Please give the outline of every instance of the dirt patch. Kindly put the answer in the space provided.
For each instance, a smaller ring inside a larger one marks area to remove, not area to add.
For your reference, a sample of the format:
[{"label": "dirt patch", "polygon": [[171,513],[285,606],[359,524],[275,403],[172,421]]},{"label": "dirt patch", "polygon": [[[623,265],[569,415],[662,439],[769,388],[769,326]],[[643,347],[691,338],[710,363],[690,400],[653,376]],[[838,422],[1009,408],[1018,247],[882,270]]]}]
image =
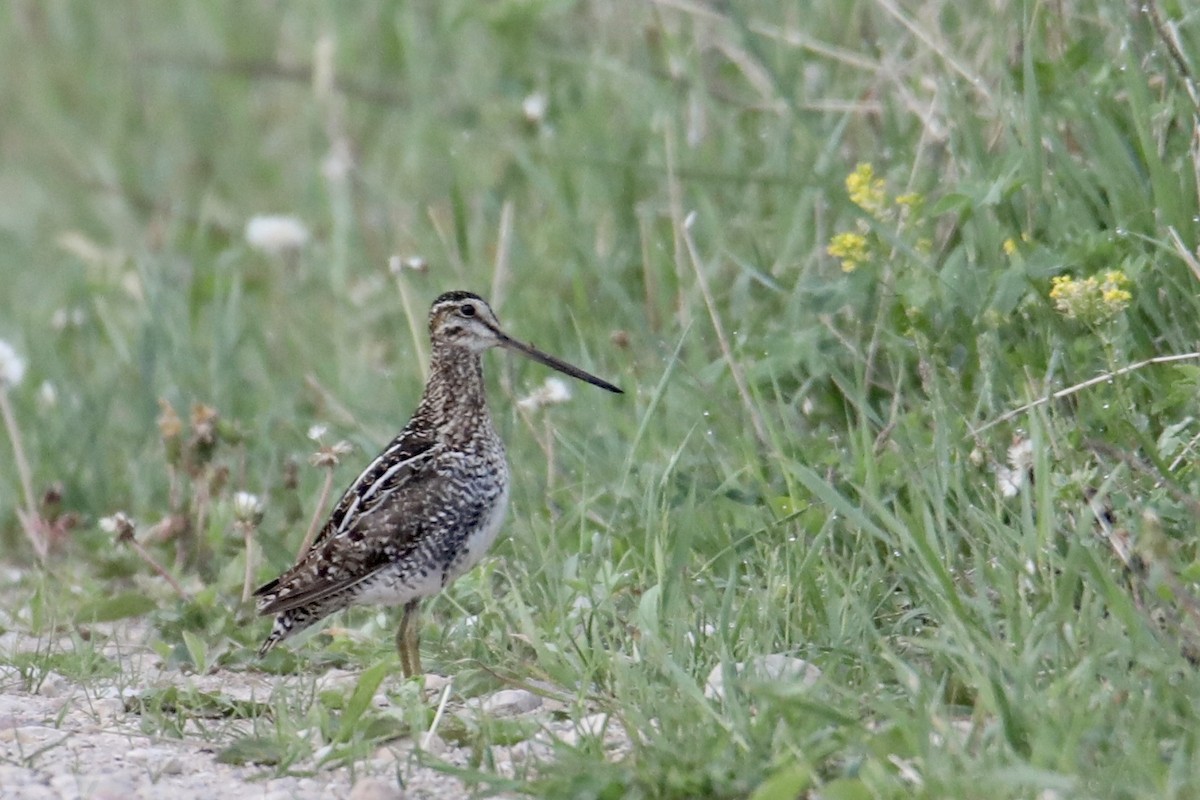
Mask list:
[{"label": "dirt patch", "polygon": [[[469,789],[457,778],[422,762],[418,750],[450,765],[468,766],[472,749],[450,743],[437,733],[387,742],[350,765],[321,763],[330,750],[314,740],[315,752],[280,776],[274,767],[221,763],[217,756],[235,741],[272,726],[271,721],[247,715],[232,720],[201,714],[185,718],[172,736],[148,730],[142,700],[171,689],[219,699],[242,711],[267,703],[281,691],[308,692],[355,686],[358,673],[333,670],[320,676],[277,676],[224,670],[201,676],[163,668],[145,644],[145,633],[134,626],[112,631],[101,652],[121,666],[115,677],[74,681],[56,672],[16,666],[24,653],[70,652],[72,641],[49,642],[9,632],[0,637],[0,654],[9,665],[0,668],[0,798],[160,798],[209,800],[214,797],[409,799],[439,800],[469,796]],[[627,750],[628,741],[618,726],[595,712],[570,720],[562,703],[522,689],[506,689],[487,696],[462,700],[446,689],[449,679],[428,675],[428,703],[441,707],[441,731],[503,720],[509,743],[490,748],[497,773],[510,777],[551,756],[555,746],[576,744],[584,735],[601,738],[615,757]],[[372,698],[372,708],[383,709],[391,702],[382,690]]]}]

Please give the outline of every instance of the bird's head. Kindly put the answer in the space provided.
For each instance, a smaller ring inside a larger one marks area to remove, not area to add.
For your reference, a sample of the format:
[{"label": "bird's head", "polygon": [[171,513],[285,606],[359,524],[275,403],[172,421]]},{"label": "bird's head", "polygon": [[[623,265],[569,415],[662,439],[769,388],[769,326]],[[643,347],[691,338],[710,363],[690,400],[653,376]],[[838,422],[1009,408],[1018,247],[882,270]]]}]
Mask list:
[{"label": "bird's head", "polygon": [[452,291],[439,296],[430,308],[429,327],[431,339],[434,343],[442,342],[479,352],[501,344],[506,337],[502,332],[497,318],[487,303],[477,295],[464,291]]},{"label": "bird's head", "polygon": [[614,393],[622,393],[621,389],[579,368],[504,333],[494,313],[487,303],[477,295],[464,291],[450,291],[435,299],[430,311],[429,324],[431,340],[436,346],[440,344],[466,348],[475,353],[497,346],[512,350],[563,373]]}]

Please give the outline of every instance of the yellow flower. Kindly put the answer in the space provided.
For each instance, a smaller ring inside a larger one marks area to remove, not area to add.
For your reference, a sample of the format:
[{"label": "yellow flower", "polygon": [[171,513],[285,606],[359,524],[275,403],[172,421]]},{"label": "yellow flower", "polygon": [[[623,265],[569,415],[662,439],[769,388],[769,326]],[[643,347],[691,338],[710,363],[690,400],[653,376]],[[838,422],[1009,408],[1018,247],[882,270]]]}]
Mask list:
[{"label": "yellow flower", "polygon": [[1008,238],[1003,242],[1002,247],[1004,254],[1011,257],[1017,250],[1017,245],[1016,240],[1012,238]]},{"label": "yellow flower", "polygon": [[1130,284],[1130,280],[1121,270],[1110,270],[1105,273],[1105,286],[1111,286],[1117,288],[1124,288]]},{"label": "yellow flower", "polygon": [[876,177],[872,165],[864,162],[858,164],[855,170],[847,176],[845,183],[848,195],[852,202],[867,212],[873,215],[881,215],[886,209],[886,199],[885,180]]},{"label": "yellow flower", "polygon": [[1127,308],[1132,299],[1132,293],[1125,288],[1131,283],[1129,278],[1120,270],[1110,270],[1105,273],[1105,281],[1101,284],[1102,300],[1110,314],[1115,314]]},{"label": "yellow flower", "polygon": [[1122,310],[1127,307],[1132,298],[1131,292],[1121,289],[1111,288],[1104,290],[1102,297],[1104,304],[1115,312]]},{"label": "yellow flower", "polygon": [[1102,281],[1093,276],[1080,280],[1067,275],[1053,277],[1049,295],[1058,311],[1068,318],[1094,324],[1110,319],[1126,309],[1132,300],[1132,294],[1126,287],[1132,282],[1121,270],[1110,270],[1105,273]]},{"label": "yellow flower", "polygon": [[841,259],[842,270],[847,273],[855,271],[858,267],[870,258],[870,250],[866,237],[859,233],[851,232],[843,232],[833,236],[827,248],[827,253],[833,257]]},{"label": "yellow flower", "polygon": [[924,197],[920,193],[910,192],[898,196],[894,198],[894,203],[898,206],[913,210],[919,208],[924,201]]}]

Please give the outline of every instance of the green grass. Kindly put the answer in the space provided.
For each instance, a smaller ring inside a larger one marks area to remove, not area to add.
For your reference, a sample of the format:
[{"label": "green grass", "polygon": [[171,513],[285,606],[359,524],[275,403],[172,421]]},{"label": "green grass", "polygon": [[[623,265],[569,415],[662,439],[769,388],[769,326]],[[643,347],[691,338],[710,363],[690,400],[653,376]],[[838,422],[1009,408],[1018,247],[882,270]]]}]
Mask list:
[{"label": "green grass", "polygon": [[[0,334],[29,360],[28,376],[9,392],[38,490],[60,484],[59,513],[78,517],[40,568],[15,513],[25,503],[6,434],[0,437],[0,540],[24,576],[12,589],[3,626],[46,639],[140,615],[165,662],[194,670],[394,670],[390,617],[365,610],[335,620],[351,633],[301,640],[259,663],[252,651],[269,626],[239,605],[245,549],[232,521],[235,490],[265,498],[257,578],[273,576],[298,545],[325,474],[308,465],[314,423],[357,447],[336,469],[335,490],[404,422],[420,390],[419,351],[388,256],[425,258],[430,269],[400,278],[417,314],[441,291],[465,287],[491,297],[509,330],[624,386],[623,399],[574,385],[572,402],[522,417],[513,402],[545,378],[543,368],[492,354],[486,358],[494,411],[516,475],[509,525],[491,557],[426,609],[423,649],[427,668],[452,675],[467,695],[533,679],[550,682],[579,709],[601,707],[635,734],[632,753],[614,762],[589,739],[513,782],[490,774],[490,749],[521,735],[505,722],[452,734],[474,747],[476,785],[572,798],[1009,797],[1188,797],[1200,781],[1193,659],[1199,654],[1195,362],[1145,366],[983,429],[1026,401],[1147,358],[1195,350],[1200,334],[1195,80],[1200,74],[1200,11],[1174,1],[1137,8],[1114,0],[1063,3],[762,2],[742,4],[535,2],[292,4],[11,2],[0,9]],[[267,712],[180,690],[143,701],[151,729],[183,735],[180,715],[209,723],[232,761],[311,769],[313,729],[351,764],[380,739],[430,724],[430,710],[416,693],[397,698],[394,714],[364,707],[362,693],[280,692]],[[709,670],[770,652],[798,655],[825,672],[811,689],[746,679],[718,703],[702,694]],[[1067,320],[1050,299],[1051,277],[1100,275],[1123,270],[1133,300],[1109,319]],[[146,548],[183,585],[186,601],[98,522],[120,509],[146,530],[173,512],[191,529]],[[47,650],[0,656],[30,682],[54,669],[81,683],[115,680],[108,658]],[[294,256],[266,257],[244,243],[245,220],[276,211],[303,219],[313,240]],[[1010,499],[996,482],[1014,435],[1032,441],[1032,480]],[[865,161],[884,182],[885,203],[872,211],[850,201],[844,179]],[[187,446],[193,405],[214,407],[221,421],[212,451]],[[185,459],[163,453],[159,398],[182,416]],[[839,232],[858,233],[869,250],[851,273],[825,249]],[[312,62],[322,36],[333,46],[334,92],[314,91]],[[347,145],[355,165],[344,181],[322,171],[330,151]],[[521,103],[536,92],[547,100],[544,119],[527,119]]]}]

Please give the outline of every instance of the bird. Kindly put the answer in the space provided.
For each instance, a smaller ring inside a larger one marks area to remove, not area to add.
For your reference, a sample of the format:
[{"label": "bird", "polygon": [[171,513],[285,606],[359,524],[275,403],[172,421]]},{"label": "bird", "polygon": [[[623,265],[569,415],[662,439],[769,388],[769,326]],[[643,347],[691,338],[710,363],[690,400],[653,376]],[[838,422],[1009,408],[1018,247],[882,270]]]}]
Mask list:
[{"label": "bird", "polygon": [[344,491],[317,537],[291,568],[255,591],[257,614],[274,617],[273,627],[258,651],[261,658],[280,642],[347,607],[365,605],[403,606],[395,641],[405,679],[422,674],[419,650],[419,610],[421,601],[438,593],[480,561],[502,527],[510,492],[510,476],[504,446],[496,432],[487,406],[481,355],[495,347],[511,350],[560,372],[618,395],[624,392],[617,386],[506,334],[490,306],[477,294],[462,290],[443,293],[431,305],[428,322],[431,350],[428,380],[412,418]]}]

